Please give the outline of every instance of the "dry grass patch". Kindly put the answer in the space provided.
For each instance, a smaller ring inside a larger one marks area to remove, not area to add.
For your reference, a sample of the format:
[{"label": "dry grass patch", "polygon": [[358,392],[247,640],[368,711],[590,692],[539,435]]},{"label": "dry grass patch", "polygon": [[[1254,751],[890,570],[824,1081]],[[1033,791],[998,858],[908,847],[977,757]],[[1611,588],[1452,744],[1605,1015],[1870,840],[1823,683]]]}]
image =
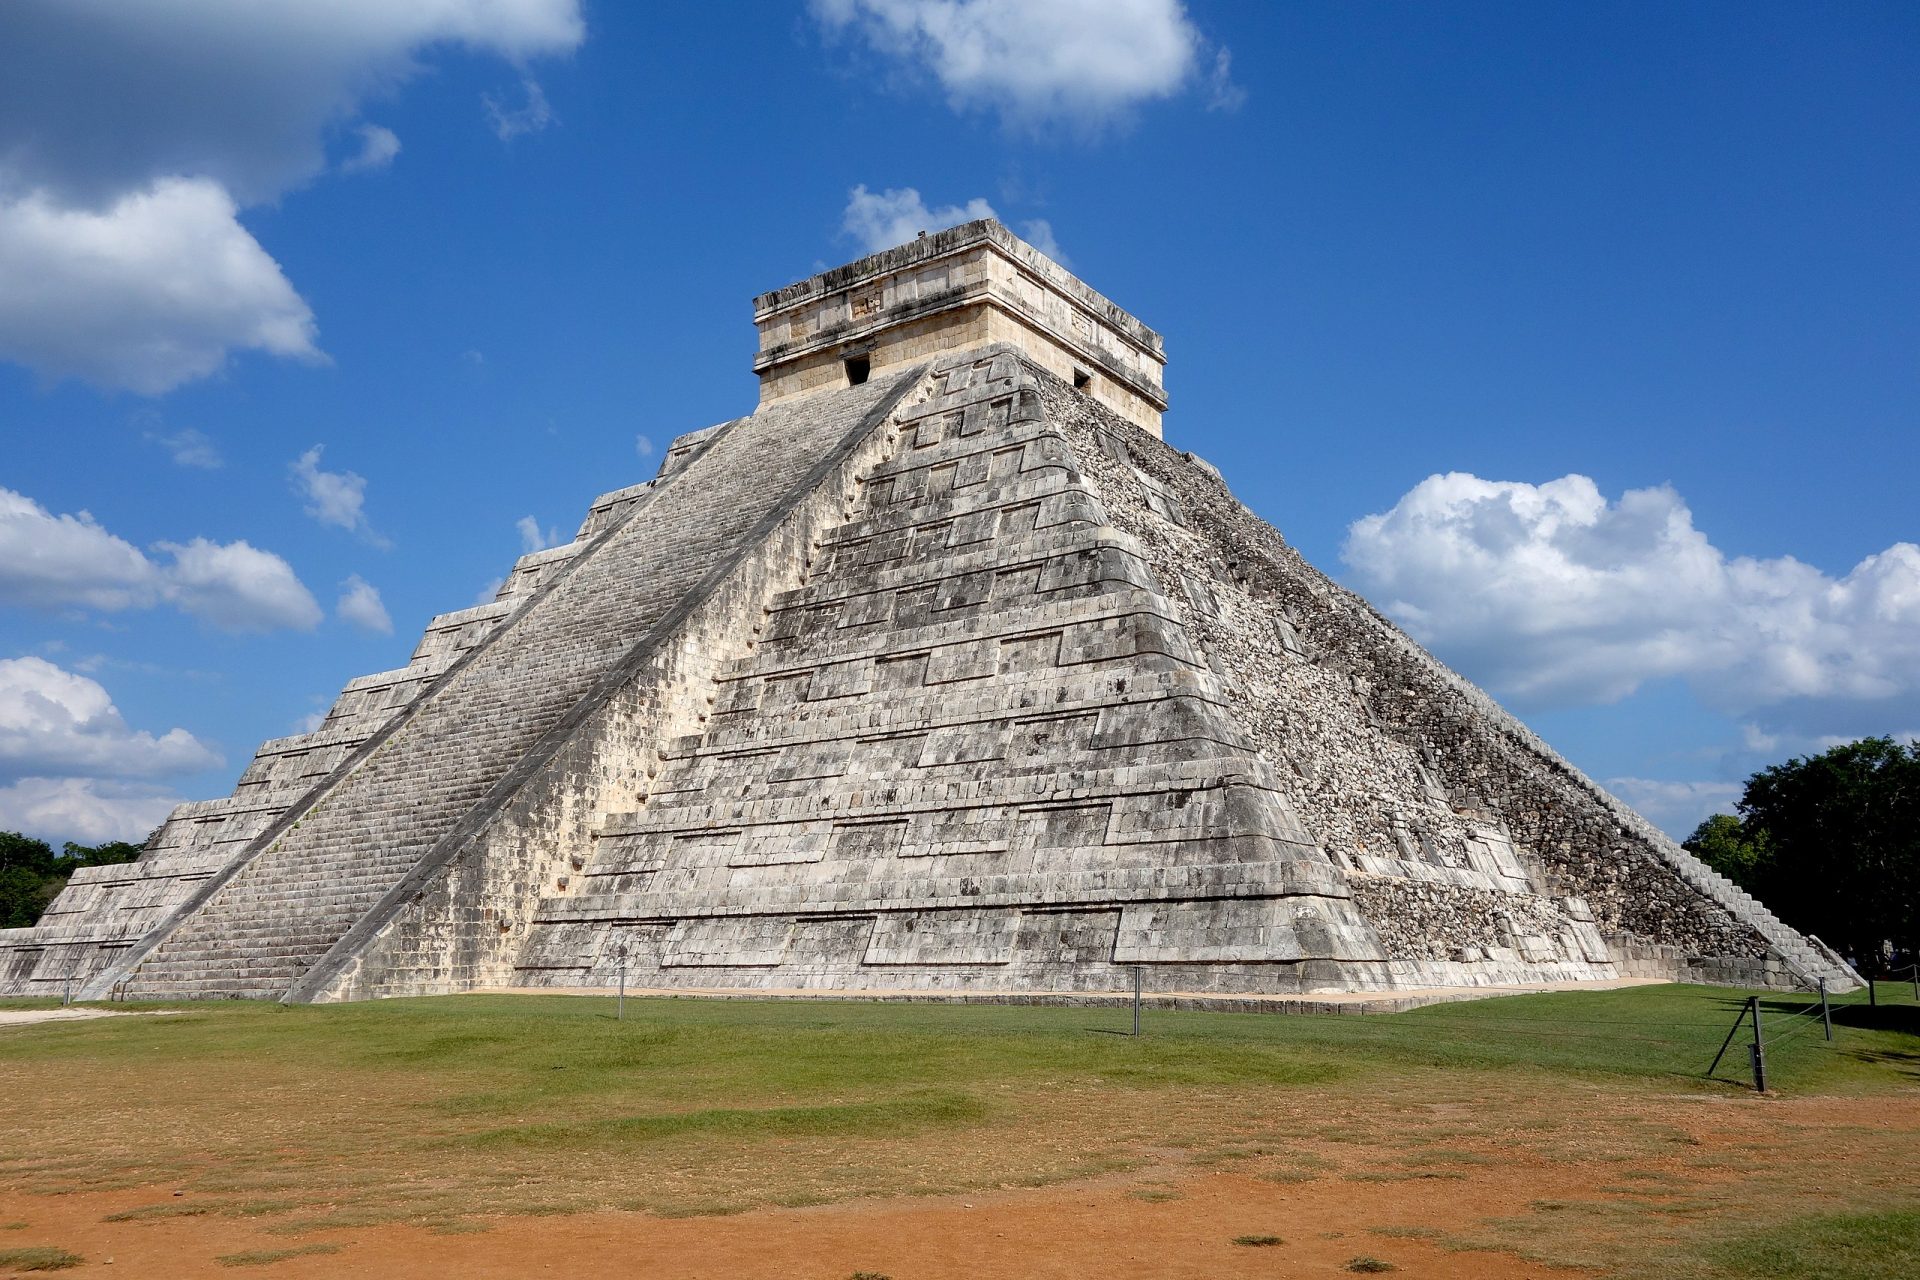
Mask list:
[{"label": "dry grass patch", "polygon": [[46,1272],[70,1269],[81,1265],[86,1261],[83,1257],[61,1248],[51,1247],[31,1247],[15,1249],[0,1250],[0,1269],[20,1273]]},{"label": "dry grass patch", "polygon": [[331,1243],[314,1243],[305,1245],[269,1250],[244,1251],[218,1256],[215,1260],[227,1267],[264,1266],[299,1257],[338,1253],[344,1246]]}]

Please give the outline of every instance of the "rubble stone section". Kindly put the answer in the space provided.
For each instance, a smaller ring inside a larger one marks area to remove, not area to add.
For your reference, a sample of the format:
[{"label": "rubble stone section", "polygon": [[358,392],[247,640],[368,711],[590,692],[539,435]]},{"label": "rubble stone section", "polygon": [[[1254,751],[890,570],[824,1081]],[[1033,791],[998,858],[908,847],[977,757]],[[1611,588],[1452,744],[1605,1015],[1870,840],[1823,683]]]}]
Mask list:
[{"label": "rubble stone section", "polygon": [[1825,978],[1838,990],[1859,981],[1838,957],[1795,932],[1567,763],[1480,690],[1440,664],[1372,608],[1313,569],[1276,531],[1235,500],[1217,472],[1049,378],[1041,380],[1048,413],[1086,464],[1113,522],[1135,536],[1156,575],[1181,585],[1167,597],[1229,692],[1230,711],[1298,796],[1302,819],[1334,863],[1348,870],[1354,898],[1385,941],[1394,985],[1449,985],[1614,975],[1794,986]]}]

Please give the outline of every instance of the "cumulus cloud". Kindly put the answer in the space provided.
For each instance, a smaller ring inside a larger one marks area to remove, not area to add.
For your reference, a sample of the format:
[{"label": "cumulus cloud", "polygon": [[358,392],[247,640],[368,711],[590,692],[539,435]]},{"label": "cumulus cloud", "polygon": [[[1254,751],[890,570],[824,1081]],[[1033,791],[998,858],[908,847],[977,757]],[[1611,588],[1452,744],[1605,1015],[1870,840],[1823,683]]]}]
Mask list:
[{"label": "cumulus cloud", "polygon": [[284,559],[243,542],[220,544],[199,537],[186,544],[160,543],[155,548],[163,558],[157,559],[104,529],[88,512],[56,515],[24,495],[0,487],[0,603],[39,609],[83,609],[109,612],[171,604],[223,630],[251,631],[286,627],[309,629],[321,619],[318,606]]},{"label": "cumulus cloud", "polygon": [[392,130],[379,125],[365,124],[358,129],[361,145],[358,152],[341,163],[342,172],[360,172],[387,168],[402,149],[400,141]]},{"label": "cumulus cloud", "polygon": [[1668,487],[1630,490],[1610,502],[1586,476],[1570,475],[1541,485],[1490,481],[1454,472],[1427,478],[1386,511],[1352,524],[1342,552],[1359,588],[1439,654],[1496,690],[1535,706],[1614,702],[1657,678],[1684,678],[1709,705],[1773,728],[1848,734],[1911,718],[1920,704],[1920,546],[1902,542],[1867,557],[1838,579],[1791,558],[1727,557],[1696,527],[1681,496]]},{"label": "cumulus cloud", "polygon": [[284,559],[240,541],[224,544],[197,537],[183,544],[161,542],[155,548],[171,556],[173,562],[162,569],[164,596],[182,610],[224,631],[255,632],[283,629],[312,630],[324,616],[318,604]]},{"label": "cumulus cloud", "polygon": [[[448,44],[514,61],[573,50],[585,36],[577,0],[282,0],[172,0],[164,5],[105,0],[12,0],[0,46],[0,280],[0,355],[54,377],[75,376],[152,395],[218,370],[231,350],[316,359],[314,317],[271,257],[238,222],[237,209],[268,201],[325,172],[327,138],[353,126],[363,100],[393,93],[420,70],[424,51]],[[381,126],[360,125],[360,150],[344,169],[390,162],[398,140]]]},{"label": "cumulus cloud", "polygon": [[120,782],[108,779],[27,777],[0,787],[0,829],[17,831],[56,842],[71,840],[87,845],[116,840],[138,842],[159,825],[183,798],[157,785]]},{"label": "cumulus cloud", "polygon": [[219,754],[182,727],[158,734],[130,728],[100,683],[39,658],[0,659],[0,827],[58,840],[88,842],[145,837],[180,799],[155,780],[215,767],[223,763]]},{"label": "cumulus cloud", "polygon": [[357,533],[376,545],[386,545],[386,540],[373,530],[364,512],[366,479],[353,471],[328,472],[319,466],[325,446],[316,444],[289,465],[295,491],[303,498],[305,512],[320,523]]},{"label": "cumulus cloud", "polygon": [[1069,265],[1069,261],[1057,242],[1050,222],[1044,219],[1032,219],[1021,223],[1019,229],[1021,236],[1044,255],[1062,265]]},{"label": "cumulus cloud", "polygon": [[1606,778],[1605,785],[1614,794],[1675,839],[1684,840],[1706,817],[1719,812],[1731,812],[1745,789],[1740,783],[1708,781],[1675,781],[1628,777]]},{"label": "cumulus cloud", "polygon": [[552,527],[543,530],[535,517],[529,514],[516,521],[516,528],[520,535],[524,553],[530,554],[559,545],[564,540],[557,529]]},{"label": "cumulus cloud", "polygon": [[8,38],[0,44],[0,155],[16,186],[44,189],[63,204],[98,204],[169,175],[206,176],[247,205],[271,199],[323,172],[327,129],[353,118],[367,98],[389,95],[422,70],[420,54],[437,45],[455,45],[515,62],[573,50],[585,36],[578,0],[356,0],[170,0],[165,5],[106,0],[16,0],[7,7]]},{"label": "cumulus cloud", "polygon": [[27,777],[155,777],[199,770],[221,764],[219,755],[182,728],[172,729],[159,737],[129,728],[101,684],[37,657],[0,659],[0,781]]},{"label": "cumulus cloud", "polygon": [[148,606],[158,600],[158,570],[138,548],[106,531],[87,511],[56,516],[26,496],[0,487],[0,602],[41,609],[77,607],[109,611]]},{"label": "cumulus cloud", "polygon": [[342,584],[342,593],[336,605],[336,615],[344,621],[370,633],[391,634],[393,629],[391,620],[377,589],[356,575],[352,575]]},{"label": "cumulus cloud", "polygon": [[231,350],[255,350],[312,361],[321,361],[313,315],[273,260],[238,222],[234,203],[222,188],[205,178],[165,178],[119,197],[100,210],[62,206],[41,192],[0,199],[0,356],[25,364],[52,378],[77,377],[105,387],[157,394],[220,369]]},{"label": "cumulus cloud", "polygon": [[1135,106],[1177,95],[1193,81],[1207,46],[1179,0],[811,0],[812,13],[830,34],[855,36],[879,53],[935,78],[956,110],[987,109],[1013,124],[1060,123],[1096,128],[1124,118]]},{"label": "cumulus cloud", "polygon": [[910,187],[871,192],[862,183],[850,191],[842,222],[843,231],[867,252],[876,252],[911,241],[922,231],[932,232],[975,220],[999,216],[985,199],[976,197],[963,204],[929,209],[917,189]]},{"label": "cumulus cloud", "polygon": [[220,469],[224,464],[224,459],[214,441],[196,429],[186,428],[172,434],[155,431],[147,432],[144,438],[165,448],[176,465],[205,470]]},{"label": "cumulus cloud", "polygon": [[[929,208],[917,188],[890,188],[875,193],[862,184],[852,189],[842,217],[842,232],[861,247],[863,252],[878,252],[914,240],[922,231],[930,233],[979,219],[998,219],[1000,215],[986,199],[977,196],[962,204]],[[1046,256],[1064,265],[1069,261],[1057,241],[1050,223],[1044,219],[1029,219],[1018,224],[1019,234]],[[651,451],[651,443],[641,452],[643,457]]]}]

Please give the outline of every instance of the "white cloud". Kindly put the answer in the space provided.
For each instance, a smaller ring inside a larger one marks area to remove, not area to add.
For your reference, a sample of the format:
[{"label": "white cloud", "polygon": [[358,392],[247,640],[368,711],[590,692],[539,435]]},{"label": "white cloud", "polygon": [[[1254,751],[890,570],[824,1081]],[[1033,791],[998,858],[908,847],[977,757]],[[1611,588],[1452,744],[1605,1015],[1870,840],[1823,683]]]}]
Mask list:
[{"label": "white cloud", "polygon": [[1020,223],[1020,235],[1040,252],[1062,266],[1069,265],[1068,259],[1058,244],[1049,221],[1042,219],[1033,219]]},{"label": "white cloud", "polygon": [[171,561],[163,564],[102,527],[88,512],[56,515],[24,495],[0,487],[0,603],[38,609],[87,609],[111,612],[169,603],[221,629],[247,631],[286,627],[309,629],[321,618],[318,605],[283,558],[244,543],[219,544],[199,537],[186,544],[155,544]]},{"label": "white cloud", "polygon": [[0,829],[17,831],[56,842],[72,840],[86,845],[114,840],[142,841],[182,799],[157,786],[90,778],[52,778],[28,777],[0,787]]},{"label": "white cloud", "polygon": [[1705,817],[1716,813],[1730,813],[1745,790],[1741,783],[1705,781],[1673,781],[1628,777],[1614,777],[1606,780],[1605,787],[1676,840],[1685,840]]},{"label": "white cloud", "polygon": [[643,459],[650,458],[655,451],[655,446],[650,437],[644,434],[640,434],[635,437],[635,448],[637,456]]},{"label": "white cloud", "polygon": [[357,131],[361,141],[361,150],[341,163],[342,172],[360,172],[388,168],[402,149],[401,142],[392,130],[378,125],[364,124]]},{"label": "white cloud", "polygon": [[524,553],[530,554],[558,545],[564,541],[557,528],[550,527],[543,531],[536,518],[531,515],[520,518],[515,524],[520,535]]},{"label": "white cloud", "polygon": [[14,199],[0,197],[0,354],[55,378],[78,377],[104,387],[156,394],[218,370],[234,348],[319,362],[314,317],[275,262],[237,221],[235,206],[224,190],[208,179],[166,178],[120,197],[101,210],[62,207],[39,191]]},{"label": "white cloud", "polygon": [[1230,113],[1238,110],[1246,102],[1246,90],[1234,82],[1231,73],[1231,52],[1224,47],[1216,51],[1213,67],[1207,78],[1207,105],[1209,110]]},{"label": "white cloud", "polygon": [[1755,735],[1779,726],[1844,734],[1869,731],[1895,717],[1907,723],[1920,700],[1920,545],[1897,543],[1835,578],[1792,558],[1727,557],[1696,527],[1682,497],[1668,487],[1631,490],[1609,502],[1587,476],[1571,475],[1542,485],[1486,481],[1467,473],[1429,476],[1386,512],[1353,523],[1342,553],[1361,589],[1439,654],[1497,690],[1534,706],[1610,702],[1654,679],[1683,677],[1710,706],[1756,720]]},{"label": "white cloud", "polygon": [[455,45],[515,62],[573,50],[585,36],[578,0],[404,0],[169,0],[164,4],[130,4],[122,0],[51,0],[8,5],[8,38],[0,43],[0,155],[15,187],[45,189],[65,204],[98,204],[172,174],[205,175],[248,205],[273,198],[323,172],[327,129],[352,121],[364,99],[389,96],[422,69],[420,54],[436,46]]},{"label": "white cloud", "polygon": [[56,516],[28,497],[0,487],[0,603],[46,609],[78,607],[109,611],[150,606],[159,599],[160,572],[138,548],[106,531],[87,511]]},{"label": "white cloud", "polygon": [[999,216],[985,199],[976,197],[963,205],[929,209],[917,189],[912,187],[871,192],[862,183],[850,191],[842,222],[843,231],[859,244],[865,252],[878,252],[913,240],[922,231],[932,232],[975,220]]},{"label": "white cloud", "polygon": [[1055,121],[1095,128],[1125,117],[1133,107],[1180,93],[1192,81],[1205,44],[1179,0],[810,0],[814,16],[832,34],[853,32],[878,52],[933,75],[956,110],[989,109],[1011,123],[1032,125]]},{"label": "white cloud", "polygon": [[174,433],[147,432],[145,438],[164,447],[177,465],[210,470],[224,467],[224,460],[215,442],[197,429],[186,428]]},{"label": "white cloud", "polygon": [[578,0],[188,0],[135,4],[117,0],[23,0],[7,6],[0,52],[0,280],[0,354],[55,378],[73,376],[152,395],[216,371],[233,349],[317,359],[311,312],[271,257],[237,221],[236,209],[271,200],[325,172],[327,140],[342,128],[355,129],[362,145],[346,170],[390,162],[398,140],[381,126],[355,124],[362,101],[392,94],[420,70],[422,53],[447,44],[505,57],[517,66],[536,56],[569,52],[585,38]]},{"label": "white cloud", "polygon": [[101,684],[36,657],[0,659],[0,780],[34,777],[152,777],[189,772],[220,765],[220,756],[185,730],[175,727],[159,737],[130,729]]},{"label": "white cloud", "polygon": [[336,616],[365,631],[381,634],[391,634],[393,629],[391,620],[377,589],[356,575],[351,575],[342,585],[342,593],[336,605]]},{"label": "white cloud", "polygon": [[555,122],[556,118],[541,86],[530,77],[522,77],[521,86],[524,106],[512,107],[490,94],[484,95],[482,101],[492,128],[503,142],[544,130]]},{"label": "white cloud", "polygon": [[155,548],[170,555],[174,562],[163,569],[164,597],[182,610],[224,631],[252,632],[282,629],[312,630],[324,616],[318,604],[284,559],[242,541],[224,544],[197,537],[184,544],[161,542]]},{"label": "white cloud", "polygon": [[303,499],[305,512],[320,523],[356,532],[375,545],[388,545],[383,537],[373,530],[364,512],[366,479],[353,471],[328,472],[318,466],[325,446],[316,444],[289,465],[295,489]]}]

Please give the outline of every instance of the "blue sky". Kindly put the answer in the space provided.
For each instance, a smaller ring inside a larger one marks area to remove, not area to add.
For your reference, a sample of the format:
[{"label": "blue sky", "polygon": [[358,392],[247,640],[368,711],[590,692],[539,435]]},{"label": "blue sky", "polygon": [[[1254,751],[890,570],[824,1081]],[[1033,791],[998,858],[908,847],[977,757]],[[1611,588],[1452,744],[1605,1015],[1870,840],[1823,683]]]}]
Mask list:
[{"label": "blue sky", "polygon": [[83,841],[144,834],[175,800],[224,794],[260,739],[299,731],[352,675],[402,665],[429,615],[475,603],[528,547],[571,534],[593,495],[650,476],[666,440],[752,408],[750,296],[879,247],[890,233],[990,209],[1167,337],[1170,440],[1219,464],[1248,505],[1667,828],[1682,834],[1760,765],[1862,733],[1920,733],[1920,318],[1920,12],[1909,5],[1252,4],[1165,0],[862,0],[686,6],[536,0],[14,1],[0,18],[0,823]]}]

